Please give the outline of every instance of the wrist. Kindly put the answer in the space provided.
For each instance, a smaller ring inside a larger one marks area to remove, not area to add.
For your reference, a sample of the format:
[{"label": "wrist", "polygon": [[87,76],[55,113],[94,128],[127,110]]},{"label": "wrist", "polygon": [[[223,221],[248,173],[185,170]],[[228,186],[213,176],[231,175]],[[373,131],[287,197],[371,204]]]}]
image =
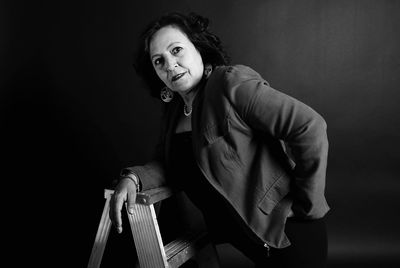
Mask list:
[{"label": "wrist", "polygon": [[136,188],[136,192],[140,192],[141,190],[141,183],[138,177],[133,173],[121,173],[120,178],[120,180],[124,179],[128,179],[132,181],[135,184]]}]

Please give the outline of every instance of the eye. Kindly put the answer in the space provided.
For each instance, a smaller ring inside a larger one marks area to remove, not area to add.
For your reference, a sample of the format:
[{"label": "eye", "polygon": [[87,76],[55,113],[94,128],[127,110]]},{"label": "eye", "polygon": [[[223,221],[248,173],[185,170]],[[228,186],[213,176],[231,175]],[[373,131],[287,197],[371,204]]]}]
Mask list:
[{"label": "eye", "polygon": [[161,57],[160,58],[156,58],[153,62],[154,65],[157,66],[161,64],[162,64],[163,60]]},{"label": "eye", "polygon": [[172,54],[175,55],[179,53],[183,48],[181,47],[174,47],[172,50]]}]

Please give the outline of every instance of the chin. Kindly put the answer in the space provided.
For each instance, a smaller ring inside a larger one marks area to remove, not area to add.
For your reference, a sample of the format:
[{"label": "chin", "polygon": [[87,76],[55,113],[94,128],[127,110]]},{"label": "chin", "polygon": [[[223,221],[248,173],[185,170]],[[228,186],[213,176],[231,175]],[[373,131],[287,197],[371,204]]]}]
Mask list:
[{"label": "chin", "polygon": [[177,86],[173,87],[173,91],[180,92],[184,93],[189,91],[192,87],[187,85],[179,85],[181,86]]},{"label": "chin", "polygon": [[179,88],[172,90],[175,91],[175,92],[184,94],[188,92],[189,92],[190,89],[188,88]]}]

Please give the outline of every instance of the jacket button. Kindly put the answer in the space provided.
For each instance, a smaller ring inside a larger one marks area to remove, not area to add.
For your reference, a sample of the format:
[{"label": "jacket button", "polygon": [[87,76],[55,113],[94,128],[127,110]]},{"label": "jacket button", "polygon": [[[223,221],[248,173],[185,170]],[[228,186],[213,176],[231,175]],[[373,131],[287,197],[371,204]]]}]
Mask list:
[{"label": "jacket button", "polygon": [[267,243],[264,243],[264,247],[268,248],[269,247]]}]

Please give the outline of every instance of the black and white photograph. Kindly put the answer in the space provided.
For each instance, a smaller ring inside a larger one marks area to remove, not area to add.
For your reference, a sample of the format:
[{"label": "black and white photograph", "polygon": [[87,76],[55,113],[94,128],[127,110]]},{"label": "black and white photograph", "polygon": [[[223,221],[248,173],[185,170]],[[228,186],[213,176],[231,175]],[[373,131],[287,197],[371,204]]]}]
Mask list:
[{"label": "black and white photograph", "polygon": [[34,267],[143,268],[347,268],[400,267],[400,145],[396,144],[400,136],[400,0],[190,0],[147,0],[13,1],[0,1],[0,128],[2,164],[0,170],[2,181],[5,267]]}]

